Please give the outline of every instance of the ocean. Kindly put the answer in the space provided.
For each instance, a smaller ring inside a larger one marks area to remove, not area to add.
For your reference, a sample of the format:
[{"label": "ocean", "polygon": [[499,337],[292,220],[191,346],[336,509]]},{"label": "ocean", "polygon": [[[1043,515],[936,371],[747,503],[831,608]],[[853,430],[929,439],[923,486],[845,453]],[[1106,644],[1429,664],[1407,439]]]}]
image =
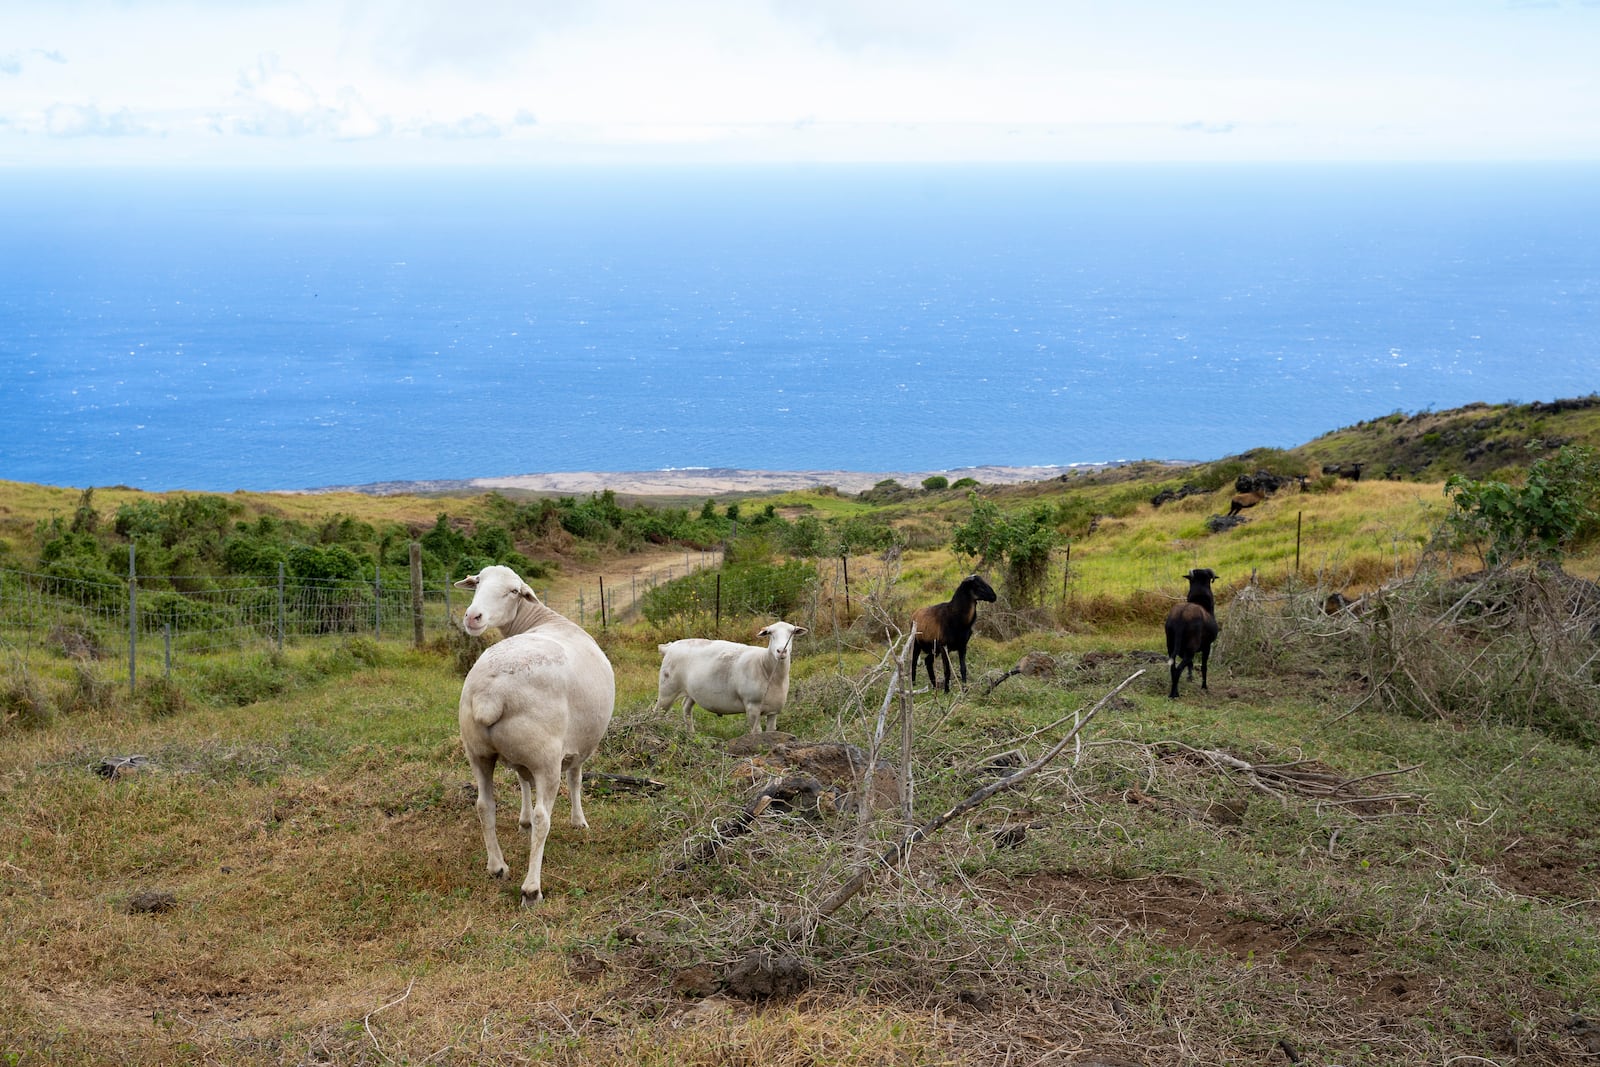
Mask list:
[{"label": "ocean", "polygon": [[494,170],[25,170],[0,171],[0,478],[57,485],[232,491],[578,471],[712,467],[929,471],[969,466],[1217,458],[1256,446],[1292,447],[1328,430],[1392,412],[1586,394],[1600,388],[1600,165],[1480,165],[879,166]]}]

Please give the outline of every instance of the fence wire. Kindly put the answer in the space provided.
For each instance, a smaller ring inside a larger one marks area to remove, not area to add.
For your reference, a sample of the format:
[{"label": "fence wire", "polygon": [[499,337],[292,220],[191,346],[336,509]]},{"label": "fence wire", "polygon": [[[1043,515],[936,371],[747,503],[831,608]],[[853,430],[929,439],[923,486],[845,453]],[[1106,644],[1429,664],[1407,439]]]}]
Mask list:
[{"label": "fence wire", "polygon": [[[455,630],[471,595],[446,583],[424,584],[421,589],[395,582],[278,577],[149,576],[97,581],[0,568],[0,647],[23,653],[47,652],[81,661],[124,661],[132,676],[165,671],[213,653],[271,650],[307,638],[366,636],[379,641],[427,641]],[[551,608],[593,630],[634,617],[645,595],[663,582],[721,562],[720,552],[686,552],[682,562],[644,575],[600,576],[571,594],[554,598],[536,582],[530,583]]]}]

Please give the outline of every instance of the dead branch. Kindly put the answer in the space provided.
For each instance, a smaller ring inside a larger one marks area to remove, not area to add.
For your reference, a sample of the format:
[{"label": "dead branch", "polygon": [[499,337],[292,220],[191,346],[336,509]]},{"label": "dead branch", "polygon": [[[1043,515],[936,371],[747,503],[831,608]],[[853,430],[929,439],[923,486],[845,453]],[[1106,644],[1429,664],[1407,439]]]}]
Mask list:
[{"label": "dead branch", "polygon": [[583,773],[585,784],[592,783],[616,791],[629,791],[647,793],[657,793],[667,788],[666,783],[645,777],[616,774],[587,770]]},{"label": "dead branch", "polygon": [[834,913],[863,889],[879,869],[897,865],[915,844],[931,836],[950,822],[971,811],[998,793],[1014,788],[1051,762],[1075,740],[1079,733],[1109,701],[1146,671],[1140,669],[1097,701],[1053,747],[1037,760],[1023,768],[976,791],[943,814],[924,824],[907,830],[872,863],[862,868],[825,899],[810,918],[797,920],[789,926],[790,939],[802,939],[821,921]]},{"label": "dead branch", "polygon": [[1305,769],[1309,761],[1302,760],[1276,764],[1252,764],[1225,751],[1197,749],[1179,742],[1166,741],[1153,744],[1152,748],[1183,751],[1220,769],[1239,774],[1252,788],[1283,801],[1287,792],[1334,804],[1421,804],[1421,798],[1413,794],[1395,792],[1374,794],[1360,792],[1358,787],[1363,783],[1390,778],[1420,769],[1420,764],[1349,778],[1325,772]]}]

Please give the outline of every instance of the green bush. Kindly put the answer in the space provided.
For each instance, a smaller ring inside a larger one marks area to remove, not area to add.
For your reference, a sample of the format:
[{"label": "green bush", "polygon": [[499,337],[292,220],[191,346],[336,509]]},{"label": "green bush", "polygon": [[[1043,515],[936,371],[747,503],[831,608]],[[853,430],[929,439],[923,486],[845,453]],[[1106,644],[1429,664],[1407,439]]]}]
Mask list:
[{"label": "green bush", "polygon": [[1540,459],[1530,467],[1523,485],[1515,486],[1496,480],[1475,481],[1458,474],[1450,477],[1444,487],[1453,509],[1447,519],[1448,530],[1460,541],[1478,545],[1488,566],[1496,566],[1524,559],[1554,560],[1600,531],[1600,462],[1587,446],[1565,446],[1554,456]]},{"label": "green bush", "polygon": [[717,601],[717,578],[721,575],[721,610],[723,617],[756,616],[767,618],[784,618],[793,614],[803,605],[818,576],[814,567],[797,559],[778,564],[755,562],[727,565],[719,571],[700,571],[649,590],[641,599],[641,610],[647,620],[658,626],[713,615]]},{"label": "green bush", "polygon": [[1046,504],[1039,504],[1020,513],[1002,514],[997,505],[972,493],[970,497],[973,509],[968,521],[958,526],[952,534],[951,546],[954,551],[978,560],[981,566],[1003,566],[1008,590],[1014,605],[1037,604],[1042,596],[1048,575],[1050,553],[1062,540],[1054,522],[1055,510]]}]

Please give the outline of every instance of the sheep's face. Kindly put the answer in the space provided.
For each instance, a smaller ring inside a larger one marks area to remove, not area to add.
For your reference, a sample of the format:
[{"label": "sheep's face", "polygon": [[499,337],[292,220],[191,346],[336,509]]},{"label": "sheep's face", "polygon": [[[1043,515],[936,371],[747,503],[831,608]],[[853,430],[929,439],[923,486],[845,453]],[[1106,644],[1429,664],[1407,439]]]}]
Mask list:
[{"label": "sheep's face", "polygon": [[474,595],[463,616],[463,629],[471,636],[479,636],[492,627],[503,627],[515,618],[523,603],[535,601],[533,593],[513,570],[507,567],[496,565],[484,568],[478,575],[471,575],[455,583],[458,588],[471,589]]},{"label": "sheep's face", "polygon": [[759,631],[757,636],[769,638],[768,648],[772,655],[781,662],[789,657],[794,637],[808,633],[806,628],[780,621],[772,624]]},{"label": "sheep's face", "polygon": [[971,574],[961,582],[957,590],[965,590],[975,599],[986,602],[996,602],[998,596],[987,581],[978,574]]}]

